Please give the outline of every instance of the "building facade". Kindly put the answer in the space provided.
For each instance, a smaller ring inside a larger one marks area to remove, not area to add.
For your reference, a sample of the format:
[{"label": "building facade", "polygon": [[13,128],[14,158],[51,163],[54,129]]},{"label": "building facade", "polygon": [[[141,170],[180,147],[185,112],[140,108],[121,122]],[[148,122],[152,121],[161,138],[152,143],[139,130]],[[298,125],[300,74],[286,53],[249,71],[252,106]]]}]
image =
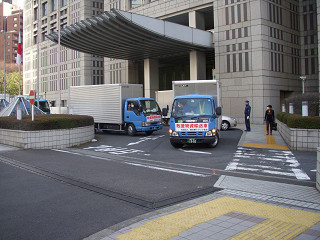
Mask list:
[{"label": "building facade", "polygon": [[[301,92],[302,88],[301,76],[306,76],[306,92],[319,92],[319,56],[318,52],[319,40],[319,25],[316,20],[319,15],[319,1],[313,0],[300,1],[296,0],[218,0],[108,0],[102,1],[65,0],[67,5],[59,11],[66,15],[66,20],[61,17],[61,23],[69,25],[97,14],[104,10],[118,9],[151,17],[211,32],[213,33],[212,51],[197,51],[185,52],[178,56],[170,56],[157,59],[129,60],[102,58],[62,48],[61,78],[63,89],[63,102],[67,99],[66,93],[68,86],[75,85],[110,83],[141,83],[145,85],[145,96],[154,96],[154,91],[161,90],[171,90],[173,80],[220,79],[222,87],[222,96],[223,114],[237,118],[239,122],[243,122],[244,100],[250,100],[252,107],[252,121],[258,123],[262,123],[266,106],[272,104],[277,113],[285,98]],[[47,4],[48,12],[40,21],[35,20],[34,12],[37,7],[37,0],[26,1],[26,9],[25,26],[28,26],[28,34],[25,39],[25,62],[29,64],[25,69],[25,91],[35,88],[36,72],[36,39],[38,30],[37,23],[41,24],[41,34],[51,32],[56,22],[55,11],[50,11],[52,2],[57,1],[40,1]],[[45,39],[40,39],[41,65],[41,83],[40,94],[46,93],[46,98],[53,101],[57,101],[57,63],[56,59],[57,45]],[[154,70],[155,80],[146,80],[146,66]]]},{"label": "building facade", "polygon": [[[319,1],[311,0],[304,1],[292,0],[255,0],[185,1],[132,1],[118,1],[105,1],[105,9],[120,7],[125,10],[186,25],[203,29],[214,32],[214,60],[207,54],[206,59],[207,71],[206,78],[211,78],[210,67],[214,69],[215,78],[221,80],[222,90],[222,96],[223,114],[237,118],[240,123],[244,121],[243,116],[244,100],[250,100],[252,107],[252,121],[258,123],[262,123],[266,106],[272,104],[276,112],[280,111],[284,99],[302,91],[302,82],[299,76],[306,76],[307,80],[305,86],[306,92],[319,92],[319,56],[318,51],[319,41],[318,36],[317,13],[319,17]],[[163,63],[160,69],[159,90],[171,89],[170,81],[175,80],[193,79],[188,72],[191,63],[186,54],[184,61],[180,59],[170,59],[172,64],[166,68]],[[116,82],[113,72],[124,71],[119,68],[114,68],[113,63],[123,66],[130,65],[131,62],[106,59],[105,64],[105,70],[106,82]],[[199,17],[204,23],[197,25],[193,16]],[[182,71],[176,66],[185,61]],[[126,71],[128,77],[133,68],[128,67]],[[213,20],[208,14],[212,14]],[[139,69],[137,63],[135,69]],[[142,75],[138,73],[133,76]]]},{"label": "building facade", "polygon": [[[58,20],[60,15],[60,21],[61,31],[65,26],[70,25],[103,12],[103,0],[30,0],[26,0],[24,10],[25,14],[24,23],[24,31],[25,35],[24,40],[24,94],[28,94],[32,90],[37,90],[38,76],[38,70],[37,49],[39,49],[39,92],[40,96],[50,101],[53,107],[57,107],[59,98],[58,69],[58,46],[46,38],[46,35],[58,30]],[[60,106],[62,107],[62,112],[66,112],[68,93],[68,88],[72,86],[96,84],[104,83],[103,62],[103,58],[71,50],[61,46],[60,55],[60,78],[61,100]],[[57,108],[53,108],[53,112],[57,112]]]},{"label": "building facade", "polygon": [[[18,47],[19,29],[19,11],[18,7],[9,3],[5,2],[0,2],[0,29],[2,32],[0,39],[0,62],[4,62],[4,53],[5,55],[5,60],[6,64],[11,64],[16,62],[17,51]],[[23,39],[23,12],[24,11],[20,10],[20,25],[21,39]]]}]

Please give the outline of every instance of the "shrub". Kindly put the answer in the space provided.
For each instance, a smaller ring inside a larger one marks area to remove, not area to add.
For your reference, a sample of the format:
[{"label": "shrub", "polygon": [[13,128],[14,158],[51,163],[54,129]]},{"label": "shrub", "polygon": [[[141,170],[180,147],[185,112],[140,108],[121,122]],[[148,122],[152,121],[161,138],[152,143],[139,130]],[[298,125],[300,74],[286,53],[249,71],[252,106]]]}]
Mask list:
[{"label": "shrub", "polygon": [[21,121],[17,120],[15,116],[5,117],[0,117],[0,128],[5,129],[19,130],[30,131],[47,130],[60,129],[67,129],[88,126],[93,125],[94,123],[93,117],[89,116],[77,115],[71,115],[63,114],[59,115],[53,114],[48,115],[36,115],[33,122],[30,115],[24,115]]},{"label": "shrub", "polygon": [[295,128],[310,129],[320,129],[320,117],[306,116],[305,117],[300,115],[294,114],[290,114],[287,121],[287,126],[291,128]]},{"label": "shrub", "polygon": [[297,114],[281,113],[283,112],[279,113],[276,116],[278,120],[284,123],[289,127],[291,128],[310,129],[320,129],[320,117],[310,116],[302,116]]}]

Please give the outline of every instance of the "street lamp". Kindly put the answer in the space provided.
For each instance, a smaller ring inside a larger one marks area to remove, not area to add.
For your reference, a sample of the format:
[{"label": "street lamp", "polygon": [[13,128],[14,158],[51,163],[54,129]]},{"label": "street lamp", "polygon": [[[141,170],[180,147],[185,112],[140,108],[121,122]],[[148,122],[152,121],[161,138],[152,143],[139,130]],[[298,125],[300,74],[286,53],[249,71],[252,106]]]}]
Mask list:
[{"label": "street lamp", "polygon": [[307,77],[305,76],[300,76],[300,78],[302,81],[302,92],[304,95],[305,91],[305,84]]},{"label": "street lamp", "polygon": [[6,64],[6,39],[7,17],[4,17],[3,22],[4,20],[3,25],[3,29],[4,30],[0,31],[4,33],[4,99],[6,99],[6,68],[5,70]]}]

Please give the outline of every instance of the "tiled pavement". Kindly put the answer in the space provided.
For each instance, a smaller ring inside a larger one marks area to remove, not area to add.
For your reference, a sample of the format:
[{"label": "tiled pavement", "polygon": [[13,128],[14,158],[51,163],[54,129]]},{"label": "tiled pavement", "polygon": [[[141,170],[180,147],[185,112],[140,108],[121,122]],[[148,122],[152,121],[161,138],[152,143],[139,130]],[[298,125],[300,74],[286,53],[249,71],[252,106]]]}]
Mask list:
[{"label": "tiled pavement", "polygon": [[144,219],[117,231],[110,232],[103,238],[88,238],[91,239],[101,239],[105,240],[118,239],[181,239],[194,240],[211,239],[215,240],[226,239],[314,239],[320,240],[320,211],[308,211],[251,201],[223,196],[220,192],[212,195],[198,199],[195,205],[195,200],[191,201],[190,206],[185,206],[178,210],[158,212],[158,215],[147,217]]}]

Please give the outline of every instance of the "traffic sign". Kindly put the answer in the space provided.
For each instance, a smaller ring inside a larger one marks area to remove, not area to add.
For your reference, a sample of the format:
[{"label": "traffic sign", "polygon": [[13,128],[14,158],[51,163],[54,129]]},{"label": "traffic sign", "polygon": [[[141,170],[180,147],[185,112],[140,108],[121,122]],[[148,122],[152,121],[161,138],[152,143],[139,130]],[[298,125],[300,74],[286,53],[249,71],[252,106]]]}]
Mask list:
[{"label": "traffic sign", "polygon": [[32,104],[33,105],[35,101],[35,94],[33,90],[30,90],[29,96],[29,100],[30,104]]}]

